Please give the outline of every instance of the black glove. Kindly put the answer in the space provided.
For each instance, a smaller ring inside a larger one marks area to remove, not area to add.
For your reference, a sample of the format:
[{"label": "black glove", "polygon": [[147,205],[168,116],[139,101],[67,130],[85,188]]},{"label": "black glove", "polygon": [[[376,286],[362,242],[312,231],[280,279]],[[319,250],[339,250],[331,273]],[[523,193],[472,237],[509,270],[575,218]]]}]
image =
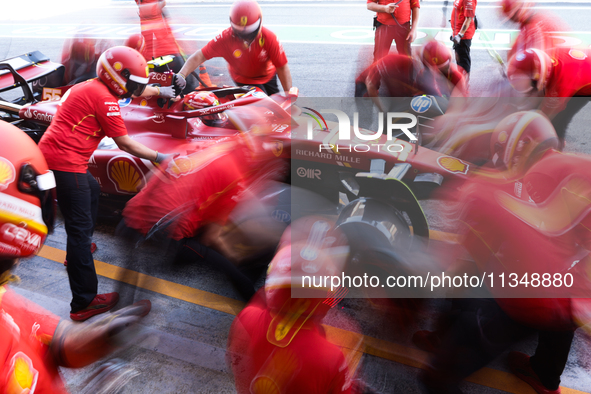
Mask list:
[{"label": "black glove", "polygon": [[158,152],[157,151],[157,156],[155,162],[159,164],[169,159],[179,156],[179,153],[175,153],[165,154]]},{"label": "black glove", "polygon": [[175,98],[177,95],[175,87],[171,86],[168,86],[164,87],[159,87],[159,96],[165,98],[169,99],[171,98]]},{"label": "black glove", "polygon": [[186,80],[185,78],[182,74],[178,73],[174,75],[173,80],[173,84],[177,95],[179,94],[185,89],[186,85]]}]

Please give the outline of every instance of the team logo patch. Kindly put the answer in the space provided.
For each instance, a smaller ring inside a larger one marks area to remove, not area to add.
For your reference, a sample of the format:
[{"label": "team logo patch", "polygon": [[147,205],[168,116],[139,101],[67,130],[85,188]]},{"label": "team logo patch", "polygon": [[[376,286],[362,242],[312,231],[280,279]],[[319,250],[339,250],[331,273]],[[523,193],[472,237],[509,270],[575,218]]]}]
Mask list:
[{"label": "team logo patch", "polygon": [[0,191],[5,190],[11,182],[12,183],[15,179],[15,175],[16,173],[14,167],[11,162],[4,158],[0,156]]},{"label": "team logo patch", "polygon": [[118,101],[119,106],[120,108],[128,106],[131,103],[132,99],[130,98],[125,98],[127,99],[122,99]]},{"label": "team logo patch", "polygon": [[10,369],[8,375],[8,379],[5,392],[10,394],[15,393],[32,393],[35,391],[39,373],[34,367],[31,359],[25,354],[21,352],[17,352],[10,361]]},{"label": "team logo patch", "polygon": [[281,141],[274,141],[272,151],[275,156],[278,157],[282,154],[283,150],[283,142]]},{"label": "team logo patch", "polygon": [[113,66],[116,71],[121,71],[122,69],[122,64],[119,62],[115,62]]},{"label": "team logo patch", "polygon": [[412,99],[411,103],[411,107],[415,112],[419,113],[423,113],[427,111],[431,107],[432,103],[431,98],[427,96],[417,96]]},{"label": "team logo patch", "polygon": [[259,39],[259,44],[262,48],[264,46],[264,42],[265,42],[263,37],[261,36]]},{"label": "team logo patch", "polygon": [[459,159],[453,157],[447,156],[440,156],[437,161],[438,165],[445,170],[451,173],[457,173],[466,174],[469,168],[469,164],[466,163]]},{"label": "team logo patch", "polygon": [[238,49],[237,49],[233,52],[233,56],[236,58],[240,58],[242,55],[242,51]]},{"label": "team logo patch", "polygon": [[240,22],[240,26],[242,26],[243,27],[247,25],[248,20],[247,16],[242,16]]},{"label": "team logo patch", "polygon": [[506,131],[502,131],[499,135],[498,138],[498,142],[503,143],[505,143],[507,140],[508,136]]},{"label": "team logo patch", "polygon": [[569,55],[575,59],[579,60],[583,60],[587,58],[587,56],[583,51],[576,49],[572,49],[569,51]]},{"label": "team logo patch", "polygon": [[134,160],[126,156],[116,156],[109,161],[107,165],[107,173],[109,178],[113,183],[116,189],[119,193],[130,194],[136,194],[145,185],[146,181],[143,173]]}]

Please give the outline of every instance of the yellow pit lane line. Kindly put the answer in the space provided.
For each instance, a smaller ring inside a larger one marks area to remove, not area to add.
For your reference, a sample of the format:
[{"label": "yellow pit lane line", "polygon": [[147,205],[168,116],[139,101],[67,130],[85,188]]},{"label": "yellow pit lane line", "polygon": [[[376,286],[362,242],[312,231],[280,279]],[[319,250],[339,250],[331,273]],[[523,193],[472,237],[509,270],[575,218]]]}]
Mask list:
[{"label": "yellow pit lane line", "polygon": [[[163,295],[236,316],[244,308],[245,303],[231,298],[222,296],[154,277],[96,260],[94,260],[97,274],[107,278],[126,283]],[[359,361],[360,357],[355,353],[360,353],[358,348],[359,338],[363,339],[364,353],[415,368],[426,369],[429,353],[413,348],[330,326],[324,325],[328,336],[332,342],[341,347],[348,358],[356,359],[355,366]],[[465,379],[466,381],[495,389],[517,394],[530,393],[536,393],[529,385],[512,374],[494,369],[485,367]],[[37,256],[63,264],[67,252],[50,246],[44,245]],[[432,230],[430,234],[450,242],[456,235]],[[585,392],[560,386],[563,394],[584,394]]]}]

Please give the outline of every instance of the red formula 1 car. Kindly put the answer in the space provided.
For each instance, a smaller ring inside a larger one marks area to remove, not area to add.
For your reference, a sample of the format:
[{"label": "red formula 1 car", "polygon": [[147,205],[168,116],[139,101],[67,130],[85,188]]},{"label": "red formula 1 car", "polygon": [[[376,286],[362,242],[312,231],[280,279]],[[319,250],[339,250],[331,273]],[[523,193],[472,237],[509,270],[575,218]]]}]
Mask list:
[{"label": "red formula 1 car", "polygon": [[[469,162],[422,147],[420,141],[409,142],[413,135],[406,133],[379,136],[372,132],[343,124],[325,120],[326,113],[321,106],[323,101],[301,98],[295,106],[297,94],[277,95],[270,97],[255,88],[245,87],[204,88],[215,93],[220,100],[220,105],[196,110],[186,110],[182,101],[168,101],[155,97],[120,100],[121,113],[131,137],[158,152],[178,152],[182,156],[198,151],[220,139],[248,130],[252,125],[247,118],[262,119],[273,131],[267,138],[277,159],[291,163],[291,174],[285,174],[285,181],[320,194],[336,204],[365,198],[395,208],[397,225],[408,228],[404,233],[429,237],[428,224],[417,199],[425,197],[447,179],[468,176],[475,167]],[[0,114],[3,120],[13,123],[37,140],[53,118],[60,98],[69,87],[59,86],[57,82],[62,80],[63,66],[52,62],[38,51],[0,62]],[[89,161],[89,169],[100,184],[103,200],[122,206],[145,185],[154,166],[151,162],[139,159],[119,150],[112,140],[105,137]],[[438,107],[434,97],[420,96],[408,101],[402,117],[409,121],[425,122],[427,111]],[[203,121],[205,117],[224,113],[231,114],[235,108],[249,109],[236,112],[232,121],[212,126]],[[171,85],[172,73],[152,72],[150,82]],[[342,211],[342,221],[352,220],[353,216],[360,215],[359,210],[350,209],[352,203]],[[157,60],[151,67],[160,72]],[[354,119],[353,114],[345,115],[347,119]],[[15,94],[21,88],[22,94]]]}]

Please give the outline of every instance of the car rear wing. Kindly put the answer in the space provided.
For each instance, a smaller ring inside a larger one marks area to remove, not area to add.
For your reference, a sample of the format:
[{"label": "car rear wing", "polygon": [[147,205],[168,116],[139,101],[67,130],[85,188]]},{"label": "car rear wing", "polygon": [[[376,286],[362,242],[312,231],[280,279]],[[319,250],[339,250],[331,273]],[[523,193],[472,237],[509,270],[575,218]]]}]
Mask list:
[{"label": "car rear wing", "polygon": [[[43,87],[48,86],[52,87],[61,85],[65,67],[58,63],[51,62],[49,58],[38,51],[36,51],[0,61],[0,92],[11,90],[20,86],[23,91],[23,97],[17,100],[19,104],[35,102],[35,95],[41,93]],[[28,85],[32,83],[32,88]]]}]

